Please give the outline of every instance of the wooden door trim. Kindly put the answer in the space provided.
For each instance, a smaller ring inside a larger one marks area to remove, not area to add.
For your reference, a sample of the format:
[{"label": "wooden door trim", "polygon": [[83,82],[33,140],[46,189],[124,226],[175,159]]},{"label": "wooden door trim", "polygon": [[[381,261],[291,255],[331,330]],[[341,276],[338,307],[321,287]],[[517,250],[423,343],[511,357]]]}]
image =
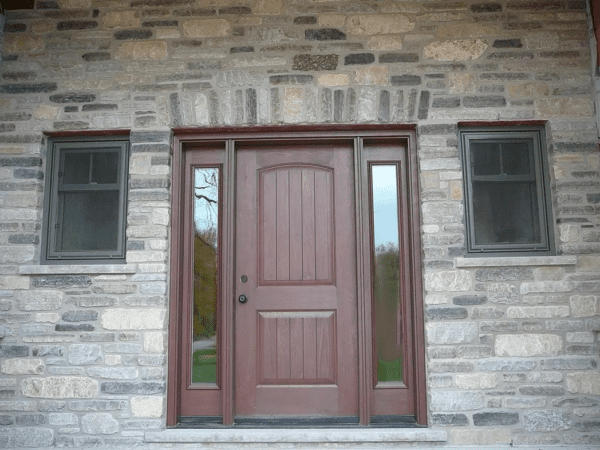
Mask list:
[{"label": "wooden door trim", "polygon": [[[172,181],[170,298],[169,313],[169,358],[167,389],[167,426],[176,426],[181,412],[181,358],[186,356],[181,353],[182,294],[183,290],[181,273],[184,268],[181,249],[184,238],[184,227],[182,212],[184,207],[183,186],[185,159],[184,152],[196,143],[211,141],[225,142],[224,184],[223,189],[225,205],[223,216],[222,308],[223,319],[220,334],[222,340],[221,383],[223,424],[233,425],[234,415],[233,393],[234,389],[234,306],[235,172],[235,147],[238,143],[258,140],[273,141],[280,139],[308,140],[317,138],[330,139],[348,138],[354,141],[354,164],[355,186],[360,187],[364,182],[361,178],[361,153],[362,138],[394,138],[402,140],[407,146],[407,168],[409,208],[410,270],[411,290],[414,304],[412,322],[415,326],[412,335],[415,352],[415,409],[417,422],[424,426],[427,422],[423,305],[421,257],[419,180],[416,150],[416,124],[389,124],[385,125],[311,125],[203,128],[174,128]],[[362,223],[364,207],[359,188],[355,189],[357,249],[358,350],[359,396],[359,416],[361,424],[368,424],[370,411],[369,390],[372,384],[372,376],[369,362],[373,352],[369,344],[371,337],[369,293],[363,281],[366,275],[363,259],[365,253],[369,251],[369,241],[364,241],[365,232]]]}]

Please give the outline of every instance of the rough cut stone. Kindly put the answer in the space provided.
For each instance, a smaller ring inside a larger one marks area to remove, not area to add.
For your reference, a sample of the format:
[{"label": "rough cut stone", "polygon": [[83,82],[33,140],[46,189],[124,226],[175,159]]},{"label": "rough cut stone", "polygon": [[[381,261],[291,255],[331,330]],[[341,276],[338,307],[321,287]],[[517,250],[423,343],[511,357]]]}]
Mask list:
[{"label": "rough cut stone", "polygon": [[42,311],[57,310],[62,306],[63,296],[63,292],[51,291],[31,290],[33,291],[19,291],[17,294],[17,300],[19,309],[23,311]]},{"label": "rough cut stone", "polygon": [[8,428],[0,429],[0,445],[4,448],[12,449],[19,448],[37,448],[52,447],[54,442],[54,432],[52,429],[37,427],[21,427],[19,428]]},{"label": "rough cut stone", "polygon": [[485,412],[481,413],[477,413],[473,414],[473,424],[476,426],[503,426],[514,425],[519,423],[519,413],[507,412]]},{"label": "rough cut stone", "polygon": [[567,390],[572,393],[600,395],[600,374],[596,372],[590,372],[588,373],[577,373],[567,374],[566,380]]},{"label": "rough cut stone", "polygon": [[519,335],[500,335],[496,337],[495,346],[495,354],[498,356],[519,356],[523,357],[538,356],[550,356],[557,355],[562,351],[563,345],[563,341],[560,336],[548,334],[523,334]]},{"label": "rough cut stone", "polygon": [[96,435],[99,434],[113,434],[119,432],[119,424],[110,413],[92,413],[84,415],[81,419],[81,428],[83,433]]},{"label": "rough cut stone", "polygon": [[570,302],[572,315],[575,317],[590,317],[600,315],[600,296],[591,295],[587,296],[582,296],[578,295],[576,296],[570,296]]},{"label": "rough cut stone", "polygon": [[98,382],[90,378],[82,377],[71,377],[64,376],[60,377],[34,378],[26,378],[21,383],[21,392],[25,397],[44,398],[91,398],[96,396],[98,392]]},{"label": "rough cut stone", "polygon": [[148,396],[146,397],[133,397],[130,401],[131,412],[134,417],[153,418],[158,418],[162,416],[164,405],[164,397],[160,396]]},{"label": "rough cut stone", "polygon": [[474,323],[428,323],[426,326],[426,333],[428,344],[448,344],[469,343],[474,341],[478,335],[477,325]]},{"label": "rough cut stone", "polygon": [[506,429],[490,428],[492,429],[478,430],[451,430],[451,442],[455,445],[470,445],[481,446],[499,444],[510,444],[512,441],[512,434],[510,429]]},{"label": "rough cut stone", "polygon": [[183,29],[185,36],[193,38],[202,37],[220,37],[229,35],[231,31],[231,26],[230,22],[224,19],[194,19],[183,22]]},{"label": "rough cut stone", "polygon": [[476,389],[478,390],[495,388],[498,384],[498,375],[491,373],[475,373],[471,374],[457,374],[455,378],[455,383],[458,388],[465,389]]},{"label": "rough cut stone", "polygon": [[424,54],[425,58],[432,59],[439,61],[464,61],[477,59],[482,56],[488,46],[488,42],[486,40],[476,39],[466,39],[468,40],[445,41],[432,42],[424,47]]},{"label": "rough cut stone", "polygon": [[539,432],[564,431],[572,428],[572,422],[567,412],[561,411],[542,410],[538,411],[528,411],[523,413],[523,427],[525,431],[532,432]]},{"label": "rough cut stone", "polygon": [[101,326],[108,330],[132,330],[155,329],[163,329],[165,325],[165,310],[152,308],[146,309],[110,309],[103,312],[100,318],[100,322]]},{"label": "rough cut stone", "polygon": [[483,394],[478,392],[452,391],[433,391],[430,395],[430,407],[432,411],[438,412],[443,412],[466,411],[482,409],[484,406],[484,398]]},{"label": "rough cut stone", "polygon": [[45,365],[43,360],[39,359],[25,359],[19,358],[17,359],[10,359],[2,361],[1,369],[3,373],[10,375],[36,374],[37,375],[44,373]]},{"label": "rough cut stone", "polygon": [[100,346],[95,344],[73,344],[69,346],[69,363],[73,365],[87,365],[96,363],[102,359],[102,355]]},{"label": "rough cut stone", "polygon": [[472,289],[472,281],[470,273],[467,271],[457,270],[455,271],[448,271],[425,274],[425,289],[428,291],[437,291],[441,292],[452,291],[466,291]]}]

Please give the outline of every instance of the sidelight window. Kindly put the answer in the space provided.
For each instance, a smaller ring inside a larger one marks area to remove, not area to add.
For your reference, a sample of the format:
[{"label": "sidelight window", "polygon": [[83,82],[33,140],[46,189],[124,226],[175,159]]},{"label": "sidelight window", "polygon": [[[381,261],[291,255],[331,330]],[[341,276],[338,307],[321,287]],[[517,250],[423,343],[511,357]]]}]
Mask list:
[{"label": "sidelight window", "polygon": [[125,235],[127,162],[129,141],[118,139],[104,139],[96,141],[50,140],[47,166],[46,195],[44,228],[42,252],[42,261],[47,263],[74,262],[109,262],[114,263],[125,262]]},{"label": "sidelight window", "polygon": [[465,183],[467,238],[467,255],[496,254],[510,255],[529,254],[554,254],[554,246],[544,133],[542,128],[526,128],[503,131],[474,128],[461,129],[459,133]]}]

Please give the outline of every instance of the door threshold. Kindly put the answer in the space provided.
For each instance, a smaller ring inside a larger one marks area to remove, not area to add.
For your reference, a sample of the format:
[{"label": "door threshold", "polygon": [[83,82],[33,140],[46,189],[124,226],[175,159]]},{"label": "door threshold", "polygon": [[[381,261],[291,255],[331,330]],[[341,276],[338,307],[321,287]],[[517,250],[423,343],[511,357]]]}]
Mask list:
[{"label": "door threshold", "polygon": [[233,425],[223,425],[221,416],[186,416],[180,417],[175,429],[205,429],[216,428],[220,429],[243,428],[259,428],[263,429],[274,428],[426,428],[426,426],[417,424],[415,416],[408,415],[404,416],[396,415],[382,415],[378,416],[372,416],[369,426],[361,426],[358,416],[318,417],[266,417],[235,417]]}]

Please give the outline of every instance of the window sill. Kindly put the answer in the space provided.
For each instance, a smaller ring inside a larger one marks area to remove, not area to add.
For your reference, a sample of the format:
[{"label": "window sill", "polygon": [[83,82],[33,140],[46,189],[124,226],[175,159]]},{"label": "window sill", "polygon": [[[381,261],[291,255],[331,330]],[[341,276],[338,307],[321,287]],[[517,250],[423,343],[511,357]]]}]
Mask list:
[{"label": "window sill", "polygon": [[133,264],[107,264],[85,265],[66,264],[64,265],[32,265],[22,266],[19,268],[20,274],[25,275],[65,274],[132,274],[137,272],[137,265]]},{"label": "window sill", "polygon": [[456,268],[487,267],[508,267],[531,266],[573,266],[577,264],[577,257],[569,255],[567,256],[534,256],[512,257],[488,257],[468,258],[460,257],[456,259],[455,264]]},{"label": "window sill", "polygon": [[335,443],[370,443],[382,443],[447,442],[447,432],[442,430],[418,429],[339,429],[332,428],[312,429],[271,428],[273,429],[207,429],[196,430],[184,429],[173,429],[145,432],[145,443],[185,443],[228,444],[308,444],[319,445]]}]

